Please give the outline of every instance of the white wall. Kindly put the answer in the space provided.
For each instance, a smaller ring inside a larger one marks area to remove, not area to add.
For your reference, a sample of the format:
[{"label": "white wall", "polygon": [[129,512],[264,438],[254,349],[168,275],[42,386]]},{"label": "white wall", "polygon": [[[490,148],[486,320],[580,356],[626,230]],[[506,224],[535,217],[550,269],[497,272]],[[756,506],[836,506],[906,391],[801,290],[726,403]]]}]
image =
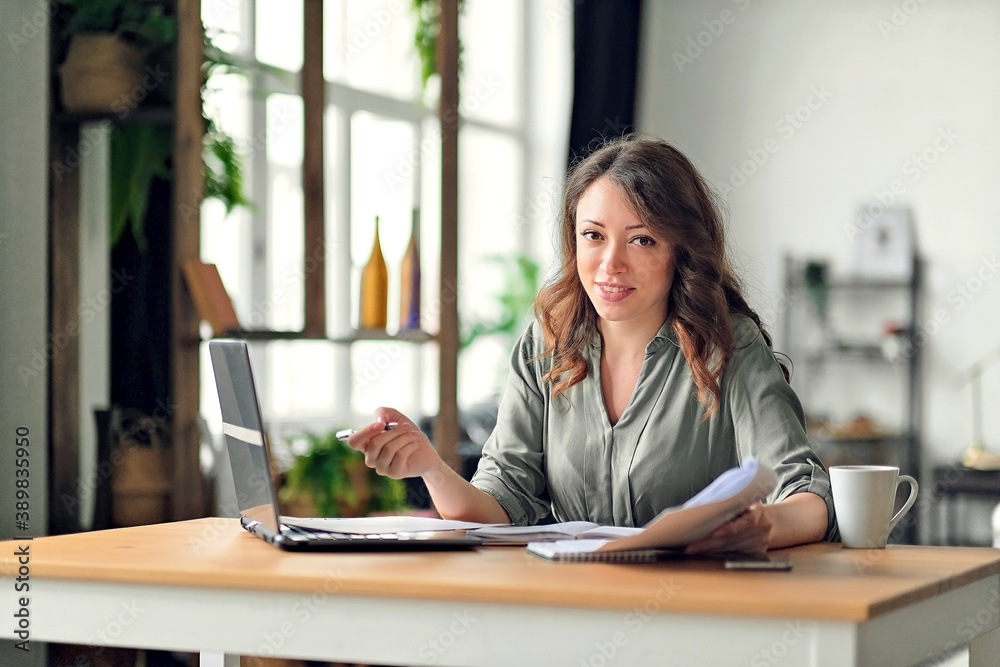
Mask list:
[{"label": "white wall", "polygon": [[[43,5],[26,0],[0,3],[0,131],[0,288],[0,436],[6,444],[0,467],[0,539],[44,535],[47,531],[47,507],[48,425],[46,411],[47,389],[47,307],[48,225],[47,218],[48,16]],[[30,443],[29,530],[14,529],[14,451],[10,448],[19,429],[28,429]]]},{"label": "white wall", "polygon": [[[674,0],[649,0],[646,5],[639,111],[641,129],[666,137],[689,155],[717,187],[731,181],[734,170],[756,150],[761,167],[725,197],[729,206],[730,243],[748,286],[753,305],[770,314],[780,309],[782,254],[831,258],[835,269],[848,267],[855,245],[844,228],[854,222],[858,211],[898,181],[895,203],[913,208],[919,252],[926,262],[923,321],[937,314],[946,319],[923,348],[924,466],[957,459],[972,440],[970,390],[961,373],[1000,344],[1000,278],[993,280],[1000,246],[1000,4],[987,0],[812,3],[807,0],[682,2]],[[1000,450],[1000,363],[984,373],[985,442]],[[797,111],[804,120],[797,128],[779,120]],[[912,159],[926,152],[933,163],[921,170]],[[979,290],[967,301],[955,291],[960,285]],[[764,162],[760,151],[768,140],[771,151]]]},{"label": "white wall", "polygon": [[[48,25],[47,4],[29,0],[0,2],[0,165],[0,361],[0,436],[4,443],[0,472],[0,539],[44,535],[47,531],[48,426],[46,413],[47,379],[45,371],[36,376],[30,374],[33,351],[44,354],[47,342],[47,185]],[[29,430],[30,446],[29,528],[26,532],[15,528],[14,439],[19,428]],[[44,645],[30,641],[30,654],[18,649],[8,640],[0,642],[0,664],[44,665]],[[13,590],[13,580],[0,581],[5,593]]]}]

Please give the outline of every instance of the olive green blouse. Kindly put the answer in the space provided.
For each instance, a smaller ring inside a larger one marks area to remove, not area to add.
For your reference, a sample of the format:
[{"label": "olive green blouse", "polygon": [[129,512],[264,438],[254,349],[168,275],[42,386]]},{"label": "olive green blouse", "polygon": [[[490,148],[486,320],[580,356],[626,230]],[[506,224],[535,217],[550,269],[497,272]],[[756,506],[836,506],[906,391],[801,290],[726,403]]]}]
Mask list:
[{"label": "olive green blouse", "polygon": [[828,540],[836,533],[828,473],[806,438],[802,407],[753,321],[741,316],[733,320],[736,348],[721,378],[722,397],[718,412],[703,423],[704,406],[697,400],[691,372],[667,323],[646,346],[645,358],[633,393],[617,424],[610,425],[601,390],[600,373],[601,339],[596,335],[585,355],[589,365],[588,377],[555,400],[541,378],[549,368],[549,359],[536,359],[544,349],[540,328],[536,321],[522,334],[511,356],[510,370],[500,406],[497,426],[485,445],[473,485],[497,498],[515,525],[533,525],[551,511],[556,521],[587,520],[604,525],[643,526],[665,508],[681,505],[726,470],[738,465],[747,455],[776,470],[778,485],[767,501],[773,503],[805,490],[823,497],[828,511]]}]

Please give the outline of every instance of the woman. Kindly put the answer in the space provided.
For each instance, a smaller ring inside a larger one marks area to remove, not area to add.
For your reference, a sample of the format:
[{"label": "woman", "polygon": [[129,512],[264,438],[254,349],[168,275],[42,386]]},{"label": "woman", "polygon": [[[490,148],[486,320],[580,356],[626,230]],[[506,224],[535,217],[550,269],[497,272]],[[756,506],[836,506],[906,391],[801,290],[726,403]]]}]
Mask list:
[{"label": "woman", "polygon": [[[820,540],[833,534],[833,512],[827,472],[806,440],[801,409],[755,312],[748,306],[726,257],[722,219],[707,185],[684,155],[662,140],[632,137],[612,141],[577,165],[568,179],[563,205],[561,235],[562,264],[556,279],[540,291],[535,303],[536,319],[516,344],[496,429],[485,445],[477,473],[469,484],[442,462],[428,440],[408,418],[393,409],[379,408],[375,422],[351,437],[350,445],[365,452],[367,465],[394,478],[422,476],[442,517],[492,523],[534,524],[551,510],[557,521],[588,520],[607,525],[643,526],[665,508],[679,505],[749,454],[776,471],[780,482],[765,505],[757,504],[687,550],[764,550]],[[385,431],[388,421],[399,421],[399,427]]]}]

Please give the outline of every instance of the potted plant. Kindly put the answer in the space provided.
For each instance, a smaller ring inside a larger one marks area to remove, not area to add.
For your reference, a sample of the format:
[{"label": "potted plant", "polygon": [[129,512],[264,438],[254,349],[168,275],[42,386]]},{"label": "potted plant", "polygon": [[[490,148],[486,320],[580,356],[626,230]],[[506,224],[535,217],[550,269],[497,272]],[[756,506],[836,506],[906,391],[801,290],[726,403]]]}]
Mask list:
[{"label": "potted plant", "polygon": [[66,17],[63,34],[68,44],[66,58],[60,68],[60,88],[64,110],[81,112],[113,112],[122,101],[142,90],[147,57],[159,52],[176,41],[176,21],[161,4],[121,0],[65,0]]},{"label": "potted plant", "polygon": [[[491,255],[484,258],[484,263],[496,267],[502,277],[502,288],[485,301],[488,307],[486,312],[469,314],[461,318],[459,350],[464,351],[480,338],[495,336],[499,338],[505,351],[509,352],[533,315],[533,304],[540,285],[540,265],[527,254],[512,253],[501,255]],[[505,380],[507,367],[505,363],[496,370],[493,380],[498,393]]]},{"label": "potted plant", "polygon": [[496,312],[492,319],[472,318],[464,323],[459,347],[464,350],[480,337],[500,334],[509,349],[521,333],[532,315],[532,307],[539,288],[540,266],[533,258],[525,254],[509,254],[507,255],[491,255],[484,258],[486,263],[497,266],[502,275],[503,289],[492,296]]},{"label": "potted plant", "polygon": [[381,512],[399,512],[406,509],[406,487],[404,482],[379,475],[375,470],[367,467],[362,453],[349,447],[346,443],[338,439],[335,430],[321,435],[307,433],[302,436],[306,444],[305,452],[297,455],[287,472],[280,494],[280,499],[290,512],[306,516],[327,516],[331,517],[364,516]]},{"label": "potted plant", "polygon": [[111,411],[111,432],[102,436],[112,438],[110,460],[112,464],[110,522],[115,527],[137,526],[169,521],[172,472],[172,460],[168,446],[170,440],[169,423],[134,409],[117,408]]}]

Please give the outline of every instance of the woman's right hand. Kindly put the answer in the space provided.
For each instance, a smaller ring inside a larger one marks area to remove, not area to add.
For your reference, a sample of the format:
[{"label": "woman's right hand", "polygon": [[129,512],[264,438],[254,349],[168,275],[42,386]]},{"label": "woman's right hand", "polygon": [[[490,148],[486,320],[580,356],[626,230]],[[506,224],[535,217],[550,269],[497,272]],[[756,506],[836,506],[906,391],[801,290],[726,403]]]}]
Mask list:
[{"label": "woman's right hand", "polygon": [[[382,407],[376,410],[376,420],[353,434],[348,441],[349,446],[364,453],[366,464],[382,475],[396,479],[422,476],[434,506],[442,518],[485,523],[510,524],[509,516],[497,500],[489,494],[476,488],[445,464],[430,441],[410,419],[395,409]],[[397,422],[394,428],[386,430],[386,425],[391,422]]]},{"label": "woman's right hand", "polygon": [[[439,469],[443,463],[436,450],[417,425],[402,413],[392,408],[381,407],[375,411],[376,418],[374,422],[360,429],[348,439],[349,446],[364,453],[366,466],[374,469],[381,475],[396,479],[419,477]],[[385,427],[390,422],[396,422],[397,426],[387,431]]]}]

